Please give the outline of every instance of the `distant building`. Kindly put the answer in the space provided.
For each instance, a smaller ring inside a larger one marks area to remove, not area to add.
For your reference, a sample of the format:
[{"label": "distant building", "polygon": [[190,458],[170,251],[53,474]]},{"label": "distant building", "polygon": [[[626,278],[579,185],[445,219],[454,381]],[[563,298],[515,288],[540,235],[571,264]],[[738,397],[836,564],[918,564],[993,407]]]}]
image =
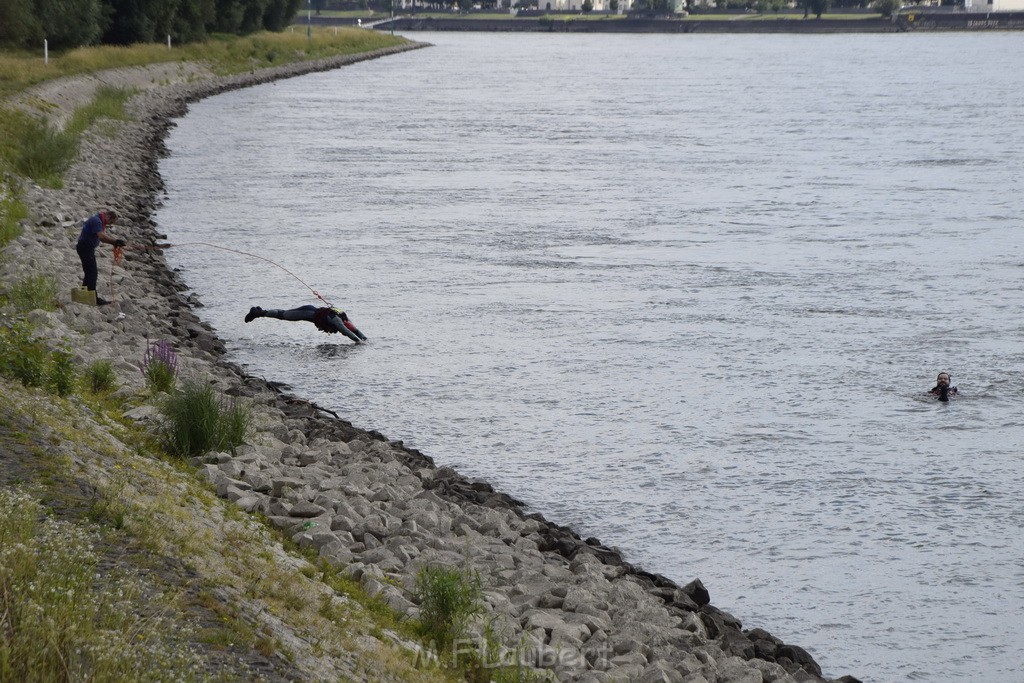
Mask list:
[{"label": "distant building", "polygon": [[[583,0],[537,0],[537,5],[538,9],[548,11],[582,11]],[[610,4],[610,0],[591,0],[593,4],[593,11],[601,12],[606,11],[611,11]],[[632,5],[632,0],[619,0],[618,9],[620,13],[628,12]]]},{"label": "distant building", "polygon": [[965,10],[968,12],[1011,12],[1024,11],[1024,0],[965,0]]}]

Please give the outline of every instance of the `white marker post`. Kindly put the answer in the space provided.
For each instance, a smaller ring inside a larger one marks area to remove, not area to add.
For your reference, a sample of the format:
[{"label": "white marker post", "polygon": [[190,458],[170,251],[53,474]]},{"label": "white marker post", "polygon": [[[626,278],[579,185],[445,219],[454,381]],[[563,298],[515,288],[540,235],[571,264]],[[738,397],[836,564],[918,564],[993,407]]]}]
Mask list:
[{"label": "white marker post", "polygon": [[172,43],[170,34],[168,34],[167,37],[167,50],[171,50]]},{"label": "white marker post", "polygon": [[48,40],[44,38],[44,65],[48,65]]}]

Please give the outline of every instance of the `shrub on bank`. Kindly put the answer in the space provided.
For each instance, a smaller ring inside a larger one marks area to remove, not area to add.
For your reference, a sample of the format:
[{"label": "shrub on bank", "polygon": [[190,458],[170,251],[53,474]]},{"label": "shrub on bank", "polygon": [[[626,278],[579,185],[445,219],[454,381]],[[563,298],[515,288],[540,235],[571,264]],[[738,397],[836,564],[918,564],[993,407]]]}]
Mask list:
[{"label": "shrub on bank", "polygon": [[[17,238],[22,232],[18,222],[27,217],[28,213],[27,207],[21,202],[17,188],[10,178],[1,178],[0,183],[0,248]],[[3,176],[3,163],[0,163],[0,176]]]},{"label": "shrub on bank", "polygon": [[51,350],[44,341],[33,336],[31,324],[24,320],[18,320],[8,325],[0,326],[0,376],[19,381],[26,387],[44,387],[52,393],[62,397],[67,396],[74,392],[78,384],[79,373],[74,363],[73,356],[67,348]]},{"label": "shrub on bank", "polygon": [[53,311],[57,309],[58,284],[54,277],[47,275],[33,275],[25,278],[13,284],[6,293],[6,299],[15,308],[18,313],[25,313],[35,310]]},{"label": "shrub on bank", "polygon": [[49,350],[44,342],[32,336],[32,325],[22,319],[7,326],[0,327],[0,375],[19,381],[26,387],[41,387],[46,380]]},{"label": "shrub on bank", "polygon": [[78,152],[78,136],[69,132],[56,130],[44,119],[34,117],[24,112],[8,108],[0,108],[0,157],[12,171],[47,187],[58,188],[62,186],[63,175],[70,166]]},{"label": "shrub on bank", "polygon": [[415,592],[420,608],[421,635],[426,639],[432,640],[440,654],[450,653],[454,642],[464,637],[472,619],[483,610],[481,582],[479,574],[468,569],[434,566],[422,567],[416,577]]},{"label": "shrub on bank", "polygon": [[90,364],[86,369],[84,376],[86,386],[91,393],[96,394],[104,394],[113,391],[117,386],[116,374],[110,361],[106,360],[97,360]]},{"label": "shrub on bank", "polygon": [[47,371],[46,387],[53,393],[64,398],[75,391],[78,381],[78,371],[74,363],[72,354],[66,349],[51,350]]},{"label": "shrub on bank", "polygon": [[90,104],[77,108],[68,124],[63,131],[53,127],[45,117],[37,117],[20,110],[0,108],[0,149],[0,160],[16,174],[29,178],[41,185],[54,188],[62,188],[63,176],[78,154],[80,136],[101,118],[125,121],[128,117],[123,104],[137,91],[131,89],[100,87]]},{"label": "shrub on bank", "polygon": [[212,450],[233,450],[243,443],[251,424],[251,407],[236,399],[226,403],[218,399],[211,385],[204,381],[188,381],[179,391],[174,393],[165,400],[162,409],[166,420],[163,431],[165,448],[172,454],[187,457],[197,456]]}]

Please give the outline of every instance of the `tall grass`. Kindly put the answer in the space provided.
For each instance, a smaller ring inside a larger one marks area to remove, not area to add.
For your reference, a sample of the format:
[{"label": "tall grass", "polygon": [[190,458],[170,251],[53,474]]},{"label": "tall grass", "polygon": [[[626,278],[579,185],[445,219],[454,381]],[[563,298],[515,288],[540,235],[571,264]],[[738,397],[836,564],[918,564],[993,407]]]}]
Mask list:
[{"label": "tall grass", "polygon": [[51,350],[47,371],[46,386],[54,394],[63,397],[70,395],[76,388],[78,384],[79,374],[71,353],[67,348]]},{"label": "tall grass", "polygon": [[60,187],[64,173],[70,166],[78,150],[78,137],[72,133],[56,130],[45,120],[39,119],[19,110],[0,108],[0,160],[14,172],[49,187]]},{"label": "tall grass", "polygon": [[124,106],[128,99],[139,91],[135,89],[104,86],[97,89],[93,99],[89,104],[76,109],[65,131],[73,135],[77,136],[90,128],[98,119],[105,118],[119,120],[129,120]]},{"label": "tall grass", "polygon": [[464,637],[471,621],[483,608],[481,582],[479,575],[475,572],[452,567],[423,566],[416,575],[415,592],[420,608],[421,635],[434,641],[439,654],[450,653],[454,642]]},{"label": "tall grass", "polygon": [[20,491],[0,490],[0,681],[54,681],[181,680],[197,679],[201,672],[197,655],[170,643],[166,621],[153,612],[154,601],[137,579],[107,575],[97,581],[100,561],[93,548],[97,538],[80,527],[44,518],[42,504]]},{"label": "tall grass", "polygon": [[252,414],[251,407],[245,402],[233,397],[232,399],[224,401],[221,406],[221,413],[220,426],[222,446],[233,450],[244,442],[252,426]]},{"label": "tall grass", "polygon": [[86,369],[84,376],[85,385],[92,394],[104,394],[113,391],[117,386],[117,378],[111,362],[108,360],[97,360],[90,364]]},{"label": "tall grass", "polygon": [[58,287],[55,277],[47,275],[34,275],[23,278],[12,285],[6,293],[6,298],[15,308],[20,313],[25,313],[37,309],[52,311],[57,309],[57,295]]},{"label": "tall grass", "polygon": [[38,118],[23,111],[12,109],[0,109],[0,150],[0,160],[14,172],[49,187],[61,188],[63,175],[73,162],[78,152],[80,135],[101,118],[127,120],[124,104],[134,94],[135,90],[106,87],[100,87],[92,102],[76,110],[67,126],[62,130],[55,129],[45,118]]},{"label": "tall grass", "polygon": [[33,336],[32,326],[27,320],[21,319],[0,327],[0,376],[20,381],[25,387],[44,387],[58,396],[67,396],[76,390],[78,384],[79,372],[74,362],[72,354],[66,347],[50,350],[44,341]]},{"label": "tall grass", "polygon": [[17,380],[27,387],[38,387],[44,384],[47,377],[47,363],[49,351],[45,343],[33,336],[31,324],[24,320],[18,320],[8,326],[0,326],[0,375]]},{"label": "tall grass", "polygon": [[[193,61],[207,63],[214,72],[222,74],[238,73],[269,64],[279,64],[338,55],[359,53],[408,42],[403,38],[367,30],[340,28],[336,32],[332,29],[315,29],[310,41],[304,31],[275,33],[263,32],[241,37],[214,34],[207,42],[176,46],[169,50],[163,44],[139,44],[125,47],[115,46],[82,47],[65,53],[52,55],[48,65],[44,65],[41,53],[7,52],[0,54],[0,99],[48,80],[111,68],[146,65],[156,63]],[[272,61],[265,59],[271,52],[274,56]]]},{"label": "tall grass", "polygon": [[177,392],[168,397],[163,406],[165,421],[163,433],[165,447],[170,453],[185,457],[197,456],[212,450],[233,450],[243,443],[251,423],[251,411],[249,406],[237,400],[226,404],[219,400],[210,384],[202,381],[189,381]]},{"label": "tall grass", "polygon": [[20,198],[20,194],[14,182],[9,178],[4,178],[3,164],[0,162],[0,248],[17,238],[22,232],[18,222],[28,216],[28,210]]}]

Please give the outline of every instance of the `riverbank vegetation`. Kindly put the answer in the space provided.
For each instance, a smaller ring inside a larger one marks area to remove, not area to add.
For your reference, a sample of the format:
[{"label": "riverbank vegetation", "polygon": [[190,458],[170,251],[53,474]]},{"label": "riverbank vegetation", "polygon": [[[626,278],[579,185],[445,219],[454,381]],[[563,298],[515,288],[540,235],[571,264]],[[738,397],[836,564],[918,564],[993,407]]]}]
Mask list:
[{"label": "riverbank vegetation", "polygon": [[[246,680],[272,668],[290,678],[299,677],[311,657],[333,660],[341,677],[435,681],[459,680],[460,676],[416,661],[411,641],[416,626],[399,622],[385,604],[365,594],[358,583],[323,565],[270,526],[222,500],[196,478],[185,461],[162,452],[149,433],[120,416],[137,399],[126,395],[110,400],[83,392],[74,399],[0,380],[0,446],[6,456],[0,482],[0,680]],[[269,620],[258,618],[262,611],[274,616]]]},{"label": "riverbank vegetation", "polygon": [[34,51],[18,50],[0,51],[0,100],[44,81],[114,68],[138,66],[168,62],[196,62],[205,65],[216,75],[228,75],[267,67],[344,55],[363,53],[407,42],[403,38],[356,28],[316,28],[308,36],[306,31],[262,32],[241,37],[222,34],[213,35],[203,43],[173,44],[169,50],[165,44],[135,44],[128,46],[101,45],[74,49],[50,55],[48,62],[44,61],[41,46]]}]

